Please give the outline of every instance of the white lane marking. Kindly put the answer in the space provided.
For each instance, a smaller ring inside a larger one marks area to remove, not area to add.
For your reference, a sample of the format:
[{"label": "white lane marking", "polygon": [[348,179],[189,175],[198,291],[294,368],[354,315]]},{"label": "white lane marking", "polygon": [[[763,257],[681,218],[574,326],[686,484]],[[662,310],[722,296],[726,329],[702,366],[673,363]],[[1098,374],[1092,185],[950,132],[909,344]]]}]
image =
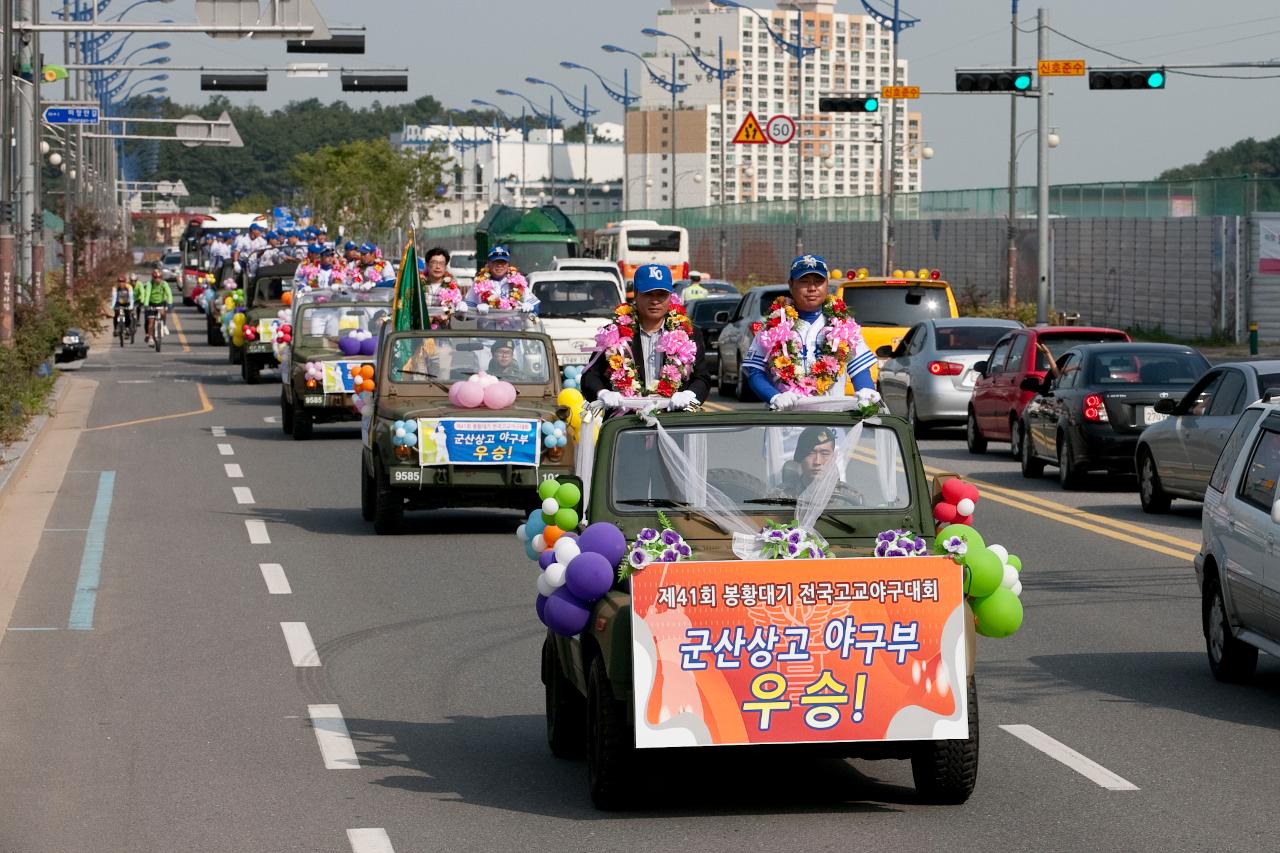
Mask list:
[{"label": "white lane marking", "polygon": [[271,424],[280,423],[280,416],[264,416],[263,418],[264,422]]},{"label": "white lane marking", "polygon": [[347,830],[347,836],[353,853],[395,853],[385,828],[356,828]]},{"label": "white lane marking", "polygon": [[251,519],[246,519],[244,523],[249,536],[251,544],[270,544],[271,541],[266,528],[265,522],[261,520]]},{"label": "white lane marking", "polygon": [[280,622],[294,667],[317,667],[321,665],[318,654],[308,628],[305,622]]},{"label": "white lane marking", "polygon": [[251,505],[256,503],[249,487],[232,487],[237,503],[241,505]]},{"label": "white lane marking", "polygon": [[131,380],[117,380],[117,384],[152,384],[155,380],[145,379],[135,379]]},{"label": "white lane marking", "polygon": [[217,446],[220,455],[225,456],[234,456],[234,449],[230,444],[224,443],[219,443]]},{"label": "white lane marking", "polygon": [[224,463],[224,469],[227,477],[235,479],[239,478],[243,478],[243,473],[240,465],[236,463]]},{"label": "white lane marking", "polygon": [[308,705],[308,711],[326,769],[359,769],[360,765],[348,730],[339,707],[335,705]]},{"label": "white lane marking", "polygon": [[226,428],[222,426],[212,426],[211,429],[211,433],[213,437],[226,437]]},{"label": "white lane marking", "polygon": [[259,567],[269,592],[274,595],[291,594],[291,588],[286,575],[281,564],[275,563],[260,563]]},{"label": "white lane marking", "polygon": [[1105,789],[1116,791],[1129,791],[1140,790],[1137,786],[1032,726],[1023,724],[1000,725],[999,727],[1084,776]]}]

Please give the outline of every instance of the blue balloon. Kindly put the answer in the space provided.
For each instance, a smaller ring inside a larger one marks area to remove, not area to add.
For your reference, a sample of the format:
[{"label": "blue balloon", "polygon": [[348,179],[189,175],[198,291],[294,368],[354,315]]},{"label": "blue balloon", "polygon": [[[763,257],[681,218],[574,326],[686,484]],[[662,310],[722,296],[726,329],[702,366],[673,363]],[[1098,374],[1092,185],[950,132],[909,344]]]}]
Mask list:
[{"label": "blue balloon", "polygon": [[393,432],[391,438],[393,446],[401,446],[404,440]]},{"label": "blue balloon", "polygon": [[531,542],[526,542],[524,546],[527,557],[531,560],[536,561],[539,559],[539,553],[534,550]]},{"label": "blue balloon", "polygon": [[566,446],[568,440],[566,435],[562,434],[557,436],[557,446],[562,447]]},{"label": "blue balloon", "polygon": [[546,525],[542,518],[542,513],[540,508],[532,511],[529,516],[526,525],[526,535],[530,541],[535,536],[543,532]]},{"label": "blue balloon", "polygon": [[547,421],[543,421],[540,428],[542,433],[549,436],[554,428],[552,422]]},{"label": "blue balloon", "polygon": [[403,440],[405,445],[411,447],[417,446],[418,442],[418,435],[414,432],[407,432],[407,433]]},{"label": "blue balloon", "polygon": [[401,420],[396,420],[393,424],[393,432],[396,430],[403,429],[405,426],[405,421]]},{"label": "blue balloon", "polygon": [[417,421],[412,419],[404,422],[405,428],[408,432],[413,433],[417,433],[418,429],[418,425]]},{"label": "blue balloon", "polygon": [[544,439],[544,446],[549,449],[553,448],[557,446],[557,441],[555,435],[547,435]]}]

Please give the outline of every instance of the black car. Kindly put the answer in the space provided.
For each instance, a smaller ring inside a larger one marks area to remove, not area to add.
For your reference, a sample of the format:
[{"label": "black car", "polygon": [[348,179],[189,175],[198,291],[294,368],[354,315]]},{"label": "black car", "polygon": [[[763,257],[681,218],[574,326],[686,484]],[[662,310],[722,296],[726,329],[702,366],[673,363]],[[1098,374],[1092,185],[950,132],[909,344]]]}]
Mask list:
[{"label": "black car", "polygon": [[708,369],[712,374],[718,376],[719,362],[718,339],[721,331],[740,302],[742,297],[738,295],[726,296],[714,295],[694,300],[687,305],[688,316],[695,327],[702,331],[704,339],[707,343],[705,355]]},{"label": "black car", "polygon": [[1126,342],[1084,345],[1066,351],[1058,358],[1057,369],[1042,381],[1032,376],[1023,380],[1023,389],[1037,393],[1021,414],[1022,435],[1021,458],[1023,477],[1040,477],[1046,463],[1058,466],[1060,484],[1065,488],[1075,488],[1083,474],[1096,469],[1125,474],[1133,471],[1135,447],[1144,428],[1166,417],[1156,406],[1162,400],[1179,400],[1211,365],[1199,351],[1183,345]]},{"label": "black car", "polygon": [[86,359],[88,354],[89,345],[86,337],[81,329],[73,327],[66,330],[55,350],[55,363],[62,363]]}]

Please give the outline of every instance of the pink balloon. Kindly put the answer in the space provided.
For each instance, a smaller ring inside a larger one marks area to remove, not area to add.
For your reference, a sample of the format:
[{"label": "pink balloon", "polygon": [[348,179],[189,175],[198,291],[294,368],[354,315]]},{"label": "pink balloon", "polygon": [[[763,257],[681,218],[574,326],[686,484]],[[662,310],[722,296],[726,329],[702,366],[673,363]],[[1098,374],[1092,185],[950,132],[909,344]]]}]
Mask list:
[{"label": "pink balloon", "polygon": [[484,388],[483,403],[488,409],[503,409],[513,404],[516,399],[516,390],[510,382],[500,381]]},{"label": "pink balloon", "polygon": [[461,404],[458,398],[458,393],[460,392],[463,383],[455,383],[449,387],[448,396],[450,403],[456,407],[461,407]]},{"label": "pink balloon", "polygon": [[477,383],[464,381],[456,383],[451,388],[457,388],[456,401],[457,405],[464,408],[476,408],[484,402],[484,389]]}]

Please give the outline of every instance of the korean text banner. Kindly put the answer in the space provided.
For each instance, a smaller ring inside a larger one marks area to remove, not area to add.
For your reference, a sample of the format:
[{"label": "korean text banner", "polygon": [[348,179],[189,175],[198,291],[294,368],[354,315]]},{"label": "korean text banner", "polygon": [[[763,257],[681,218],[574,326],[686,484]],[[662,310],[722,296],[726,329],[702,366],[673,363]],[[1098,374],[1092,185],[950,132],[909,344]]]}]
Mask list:
[{"label": "korean text banner", "polygon": [[537,466],[540,449],[539,420],[486,420],[421,418],[419,422],[419,464],[423,466],[456,464],[471,465],[500,465]]},{"label": "korean text banner", "polygon": [[968,669],[961,567],[948,557],[782,561],[688,562],[652,565],[632,576],[632,642],[636,746],[643,748],[780,743],[967,739],[966,677]]},{"label": "korean text banner", "polygon": [[323,392],[328,393],[354,393],[354,381],[350,371],[352,367],[375,364],[372,360],[343,360],[345,361],[325,362],[323,366]]}]

